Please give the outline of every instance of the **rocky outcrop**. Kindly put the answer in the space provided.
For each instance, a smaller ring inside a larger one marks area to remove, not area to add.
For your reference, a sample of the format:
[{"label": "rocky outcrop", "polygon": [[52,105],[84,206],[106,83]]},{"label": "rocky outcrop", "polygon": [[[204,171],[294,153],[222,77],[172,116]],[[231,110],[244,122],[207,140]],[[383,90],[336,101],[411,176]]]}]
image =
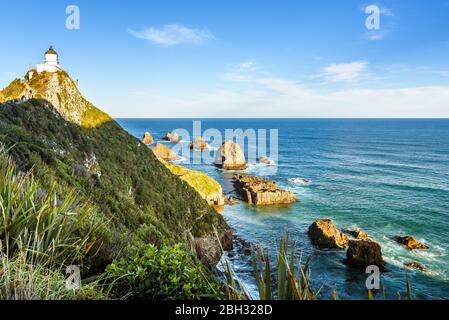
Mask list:
[{"label": "rocky outcrop", "polygon": [[294,195],[294,193],[289,191],[278,189],[276,182],[270,180],[244,174],[239,174],[234,176],[234,186],[236,191],[244,201],[252,205],[263,205],[286,204],[291,204],[298,201],[297,200]]},{"label": "rocky outcrop", "polygon": [[357,240],[373,241],[372,240],[372,238],[367,234],[359,229],[351,230],[346,229],[348,230],[343,230],[343,232],[350,235],[356,239]]},{"label": "rocky outcrop", "polygon": [[166,167],[174,174],[179,177],[186,182],[198,192],[201,196],[205,200],[218,211],[221,211],[221,207],[225,205],[225,199],[223,193],[222,187],[217,181],[205,174],[201,172],[184,168],[184,167],[172,164],[165,163]]},{"label": "rocky outcrop", "polygon": [[179,143],[181,140],[178,134],[176,133],[171,133],[169,132],[168,134],[167,132],[163,138],[163,140],[168,141],[174,143]]},{"label": "rocky outcrop", "polygon": [[225,141],[220,148],[216,154],[215,160],[215,164],[219,167],[225,170],[244,170],[247,166],[245,156],[239,145],[230,141]]},{"label": "rocky outcrop", "polygon": [[427,269],[421,264],[417,262],[405,262],[404,265],[406,267],[412,269],[418,270],[422,272],[427,272]]},{"label": "rocky outcrop", "polygon": [[201,151],[206,150],[210,147],[209,146],[202,138],[198,136],[197,138],[196,136],[190,144],[190,149],[197,151]]},{"label": "rocky outcrop", "polygon": [[157,143],[157,145],[151,149],[156,156],[156,157],[165,161],[175,161],[180,159],[180,157],[172,150],[168,147],[164,145],[161,143]]},{"label": "rocky outcrop", "polygon": [[365,271],[368,266],[375,265],[379,268],[380,271],[386,271],[385,266],[385,262],[382,257],[381,246],[377,243],[373,241],[359,240],[350,240],[348,244],[348,249],[346,255],[346,263],[351,266]]},{"label": "rocky outcrop", "polygon": [[20,100],[24,97],[27,99],[31,97],[40,100],[44,100],[55,109],[60,116],[67,121],[86,128],[94,128],[113,120],[110,116],[101,111],[83,97],[79,91],[76,83],[64,70],[53,73],[44,72],[40,73],[35,72],[32,79],[27,78],[22,81],[18,79],[14,81],[7,87],[0,92],[0,102],[7,100]]},{"label": "rocky outcrop", "polygon": [[395,236],[395,241],[404,246],[409,250],[422,250],[429,249],[429,247],[415,239],[414,237],[408,236],[400,237],[402,236],[398,236],[396,238]]},{"label": "rocky outcrop", "polygon": [[213,235],[200,238],[195,238],[193,241],[193,245],[198,258],[206,267],[212,268],[219,262],[224,251],[232,250],[233,246],[232,237],[233,237],[232,230],[227,230],[218,238]]},{"label": "rocky outcrop", "polygon": [[146,132],[145,131],[144,137],[143,135],[142,141],[145,145],[149,145],[154,143],[154,140],[151,134],[152,133]]},{"label": "rocky outcrop", "polygon": [[317,246],[321,249],[343,249],[347,247],[348,243],[348,237],[337,229],[331,219],[318,219],[309,227],[308,234],[313,244]]}]

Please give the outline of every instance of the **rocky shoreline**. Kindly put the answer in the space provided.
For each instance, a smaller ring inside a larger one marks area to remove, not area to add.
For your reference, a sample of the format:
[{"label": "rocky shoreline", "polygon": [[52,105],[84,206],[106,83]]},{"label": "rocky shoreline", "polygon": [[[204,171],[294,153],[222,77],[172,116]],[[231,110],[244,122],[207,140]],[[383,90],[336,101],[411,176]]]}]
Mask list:
[{"label": "rocky shoreline", "polygon": [[[157,158],[161,161],[176,175],[188,183],[218,212],[223,211],[225,205],[231,206],[243,201],[250,205],[258,206],[277,205],[290,205],[299,201],[293,192],[280,189],[275,181],[242,173],[232,174],[231,179],[234,195],[225,197],[221,185],[212,178],[203,173],[165,162],[178,160],[179,156],[168,147],[158,142],[152,149]],[[368,266],[377,266],[382,273],[388,271],[386,267],[387,264],[383,258],[381,245],[360,229],[353,230],[349,229],[338,230],[331,219],[318,219],[309,226],[308,233],[311,243],[321,250],[346,250],[346,258],[344,262],[349,266],[364,272]],[[232,232],[222,235],[219,241],[214,237],[194,239],[194,247],[201,261],[208,266],[212,266],[219,261],[223,252],[231,250],[236,242],[244,255],[251,255],[253,245],[240,238],[233,237]],[[246,159],[239,145],[229,141],[225,141],[216,154],[215,165],[224,170],[239,171],[247,168]],[[395,236],[393,240],[408,250],[425,250],[430,248],[410,236]],[[210,147],[201,137],[196,137],[190,145],[191,150],[202,151]],[[427,271],[426,267],[415,261],[404,262],[404,267],[423,272]],[[174,134],[167,133],[162,139],[174,143],[180,142],[180,137]],[[150,141],[151,134],[147,132],[143,138],[145,144]],[[266,157],[262,157],[258,160],[266,164],[273,164]],[[214,185],[214,190],[205,192],[204,185]]]}]

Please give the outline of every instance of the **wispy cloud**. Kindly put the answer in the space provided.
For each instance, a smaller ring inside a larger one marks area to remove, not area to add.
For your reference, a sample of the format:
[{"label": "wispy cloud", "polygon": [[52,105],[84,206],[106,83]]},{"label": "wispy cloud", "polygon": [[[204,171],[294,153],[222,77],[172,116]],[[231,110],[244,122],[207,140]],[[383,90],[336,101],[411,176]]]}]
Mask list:
[{"label": "wispy cloud", "polygon": [[155,44],[165,46],[172,46],[182,44],[193,44],[198,45],[203,43],[209,40],[213,39],[213,34],[209,30],[205,29],[195,29],[175,24],[167,24],[160,28],[151,27],[141,31],[128,30],[130,34],[137,38],[146,40]]},{"label": "wispy cloud", "polygon": [[322,69],[323,73],[322,75],[329,81],[334,82],[354,82],[363,74],[366,69],[368,62],[364,61],[354,61],[356,62],[344,63],[338,63],[332,64]]},{"label": "wispy cloud", "polygon": [[251,78],[251,73],[257,70],[257,66],[255,62],[251,60],[247,60],[249,61],[244,61],[234,66],[232,66],[231,70],[225,73],[223,77],[226,80],[240,82],[245,81],[249,81]]}]

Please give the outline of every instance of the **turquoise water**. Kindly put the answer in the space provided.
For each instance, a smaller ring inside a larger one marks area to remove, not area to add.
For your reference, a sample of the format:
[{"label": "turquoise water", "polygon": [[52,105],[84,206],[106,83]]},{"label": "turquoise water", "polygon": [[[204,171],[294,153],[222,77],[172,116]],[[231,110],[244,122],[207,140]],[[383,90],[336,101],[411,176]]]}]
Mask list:
[{"label": "turquoise water", "polygon": [[[224,215],[238,237],[248,241],[274,245],[287,230],[298,243],[300,252],[305,256],[312,255],[312,272],[313,285],[321,290],[321,298],[330,298],[332,290],[336,289],[340,299],[366,299],[365,274],[347,267],[342,261],[345,256],[345,251],[321,251],[312,246],[307,236],[307,228],[316,218],[332,218],[339,229],[350,228],[360,228],[381,244],[389,272],[382,274],[382,279],[388,299],[396,299],[398,292],[405,293],[405,272],[409,273],[415,299],[449,299],[449,120],[262,120],[202,120],[202,129],[213,128],[223,131],[227,128],[279,129],[279,156],[276,173],[272,174],[267,166],[249,166],[248,173],[266,177],[277,181],[281,187],[295,192],[300,202],[287,208],[251,208],[244,204],[226,207]],[[130,133],[140,138],[145,131],[150,131],[157,140],[166,132],[180,127],[192,131],[192,120],[130,119],[118,119],[119,123]],[[232,258],[235,270],[255,295],[254,284],[247,255],[235,254]],[[411,235],[431,246],[429,251],[407,251],[392,240],[394,235]],[[215,178],[226,187],[228,181],[225,173],[210,165],[186,165],[194,169],[203,171]],[[403,267],[403,262],[417,261],[429,269],[428,273],[411,271]],[[307,186],[290,183],[288,179],[296,177],[305,178],[313,182]]]}]

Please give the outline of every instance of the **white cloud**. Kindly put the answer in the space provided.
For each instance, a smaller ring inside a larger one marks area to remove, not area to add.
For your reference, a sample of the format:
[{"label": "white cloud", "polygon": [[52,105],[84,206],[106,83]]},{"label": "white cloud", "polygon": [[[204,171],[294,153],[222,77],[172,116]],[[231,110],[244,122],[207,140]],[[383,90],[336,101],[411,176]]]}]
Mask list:
[{"label": "white cloud", "polygon": [[180,44],[201,44],[213,38],[212,34],[209,30],[205,29],[193,29],[183,26],[175,24],[164,25],[162,28],[157,28],[151,27],[139,32],[131,30],[129,30],[130,34],[137,38],[143,39],[159,45],[168,46],[172,46]]},{"label": "white cloud", "polygon": [[337,82],[353,82],[357,80],[363,73],[365,71],[368,64],[366,61],[357,61],[349,63],[344,63],[332,64],[328,66],[323,69],[323,75],[328,81]]},{"label": "white cloud", "polygon": [[236,65],[231,68],[231,71],[225,73],[223,77],[226,80],[238,82],[243,82],[251,80],[252,76],[252,73],[257,70],[257,67],[255,62],[251,60],[247,61],[244,61]]}]

